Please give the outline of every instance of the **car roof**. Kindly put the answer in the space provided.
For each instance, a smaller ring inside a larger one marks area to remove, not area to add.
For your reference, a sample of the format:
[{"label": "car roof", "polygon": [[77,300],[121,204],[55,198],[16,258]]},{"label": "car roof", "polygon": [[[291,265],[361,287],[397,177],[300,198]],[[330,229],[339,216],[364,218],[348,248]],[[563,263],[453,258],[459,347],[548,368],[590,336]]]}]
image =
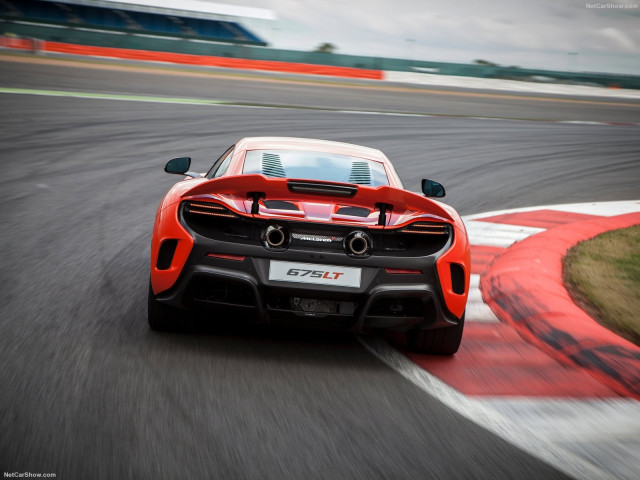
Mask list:
[{"label": "car roof", "polygon": [[331,141],[316,139],[289,137],[247,137],[237,142],[236,147],[240,150],[293,150],[318,151],[369,159],[384,163],[389,161],[381,151],[376,149],[353,144]]}]

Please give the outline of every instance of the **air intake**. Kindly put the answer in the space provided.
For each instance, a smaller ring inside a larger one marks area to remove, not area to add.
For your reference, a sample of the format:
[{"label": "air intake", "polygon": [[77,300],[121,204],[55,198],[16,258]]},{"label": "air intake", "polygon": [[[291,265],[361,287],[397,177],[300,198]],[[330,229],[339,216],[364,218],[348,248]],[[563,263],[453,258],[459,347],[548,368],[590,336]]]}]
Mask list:
[{"label": "air intake", "polygon": [[157,270],[166,270],[170,268],[178,242],[174,239],[170,239],[163,242],[160,247],[156,265]]},{"label": "air intake", "polygon": [[465,277],[464,268],[460,265],[455,263],[451,263],[450,268],[452,283],[452,289],[454,293],[460,295],[464,294],[465,290]]}]

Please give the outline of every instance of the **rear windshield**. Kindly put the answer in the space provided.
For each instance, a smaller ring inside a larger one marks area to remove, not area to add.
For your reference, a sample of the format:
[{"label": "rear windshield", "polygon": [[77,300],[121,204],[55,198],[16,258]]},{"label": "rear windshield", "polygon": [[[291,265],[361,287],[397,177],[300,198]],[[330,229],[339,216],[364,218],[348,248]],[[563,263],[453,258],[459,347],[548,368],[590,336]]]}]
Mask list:
[{"label": "rear windshield", "polygon": [[358,184],[371,186],[390,185],[382,163],[366,159],[331,153],[289,150],[253,150],[246,153],[243,170],[243,174],[261,174],[270,177],[304,179]]}]

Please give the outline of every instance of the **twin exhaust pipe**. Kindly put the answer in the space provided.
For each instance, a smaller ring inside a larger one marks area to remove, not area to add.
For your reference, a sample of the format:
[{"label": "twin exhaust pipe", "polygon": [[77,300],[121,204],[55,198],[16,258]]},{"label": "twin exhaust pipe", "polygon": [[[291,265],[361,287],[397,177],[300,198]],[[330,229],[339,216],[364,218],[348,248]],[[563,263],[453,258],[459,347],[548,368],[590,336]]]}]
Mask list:
[{"label": "twin exhaust pipe", "polygon": [[[371,238],[367,232],[361,230],[357,230],[351,232],[344,237],[343,244],[344,250],[349,256],[356,257],[365,257],[371,255],[372,245]],[[290,235],[288,230],[285,226],[278,224],[270,224],[263,233],[262,240],[263,246],[270,250],[281,251],[286,249],[290,242]]]},{"label": "twin exhaust pipe", "polygon": [[371,238],[365,231],[352,231],[345,237],[344,244],[345,251],[351,256],[361,257],[370,255],[372,246]]},{"label": "twin exhaust pipe", "polygon": [[281,249],[285,248],[288,244],[288,236],[287,232],[283,226],[275,224],[277,225],[270,225],[266,230],[263,236],[263,243],[267,248],[272,249]]}]

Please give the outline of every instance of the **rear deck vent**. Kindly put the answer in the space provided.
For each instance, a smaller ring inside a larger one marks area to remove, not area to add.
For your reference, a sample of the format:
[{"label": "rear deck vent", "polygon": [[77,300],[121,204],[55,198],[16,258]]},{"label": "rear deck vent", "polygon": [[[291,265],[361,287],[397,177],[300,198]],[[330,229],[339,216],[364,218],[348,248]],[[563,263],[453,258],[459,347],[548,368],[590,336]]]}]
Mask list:
[{"label": "rear deck vent", "polygon": [[359,184],[364,185],[371,185],[371,174],[369,164],[366,162],[353,161],[349,179],[349,183]]},{"label": "rear deck vent", "polygon": [[265,176],[269,177],[284,178],[286,175],[279,155],[267,153],[263,153],[262,158],[262,172]]}]

